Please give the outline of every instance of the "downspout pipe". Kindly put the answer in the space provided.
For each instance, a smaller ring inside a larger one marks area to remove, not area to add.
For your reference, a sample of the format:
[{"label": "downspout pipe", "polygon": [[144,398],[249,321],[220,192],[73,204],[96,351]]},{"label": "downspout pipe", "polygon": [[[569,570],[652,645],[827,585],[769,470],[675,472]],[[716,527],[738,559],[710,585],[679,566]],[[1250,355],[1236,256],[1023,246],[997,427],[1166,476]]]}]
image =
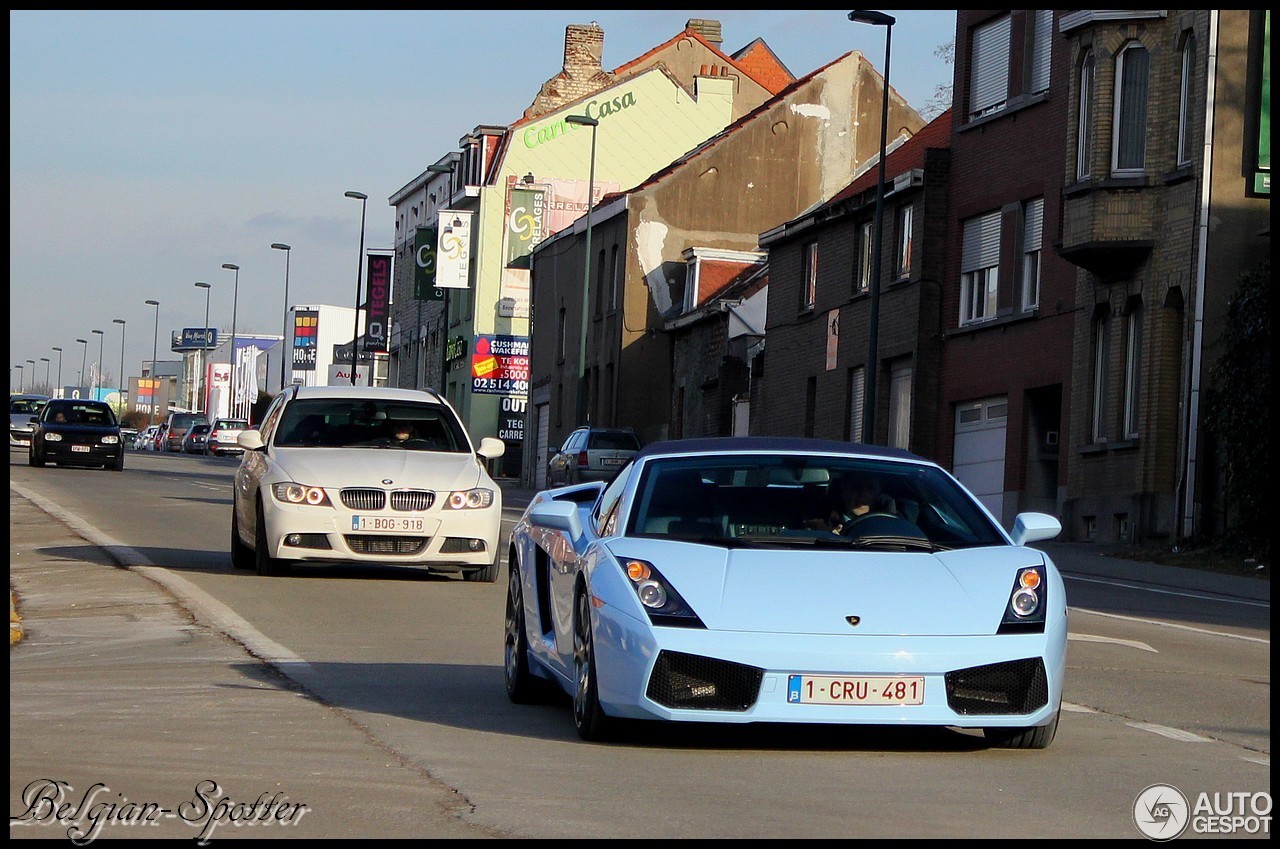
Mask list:
[{"label": "downspout pipe", "polygon": [[1207,246],[1210,220],[1213,165],[1213,145],[1216,99],[1216,75],[1219,34],[1219,10],[1210,10],[1206,82],[1204,144],[1201,174],[1200,206],[1197,233],[1197,253],[1196,280],[1193,307],[1193,322],[1185,442],[1185,465],[1183,473],[1183,507],[1180,539],[1196,538],[1200,533],[1197,493],[1198,458],[1200,438],[1200,412],[1206,277],[1207,273]]}]

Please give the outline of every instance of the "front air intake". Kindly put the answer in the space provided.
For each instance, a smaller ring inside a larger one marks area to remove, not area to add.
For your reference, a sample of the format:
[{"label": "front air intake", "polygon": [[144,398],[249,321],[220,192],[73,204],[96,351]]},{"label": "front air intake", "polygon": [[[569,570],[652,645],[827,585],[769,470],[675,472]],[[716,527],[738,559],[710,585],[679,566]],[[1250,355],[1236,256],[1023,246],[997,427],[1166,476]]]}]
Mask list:
[{"label": "front air intake", "polygon": [[962,715],[1031,714],[1048,703],[1048,688],[1046,671],[1041,658],[1030,658],[969,668],[946,673],[945,678],[948,703],[955,712]]},{"label": "front air intake", "polygon": [[672,651],[661,651],[655,663],[646,693],[649,699],[665,707],[679,709],[745,711],[756,703],[763,674],[763,669],[732,662]]}]

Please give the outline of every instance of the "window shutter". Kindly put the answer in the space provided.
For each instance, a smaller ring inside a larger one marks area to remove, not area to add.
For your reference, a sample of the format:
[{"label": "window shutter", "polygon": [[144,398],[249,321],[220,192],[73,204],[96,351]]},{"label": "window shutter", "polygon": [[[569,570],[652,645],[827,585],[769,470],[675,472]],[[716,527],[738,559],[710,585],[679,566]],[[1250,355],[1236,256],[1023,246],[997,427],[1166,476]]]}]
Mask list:
[{"label": "window shutter", "polygon": [[998,266],[1000,243],[1000,213],[997,211],[965,221],[964,228],[962,250],[962,272],[968,272],[980,269]]},{"label": "window shutter", "polygon": [[1023,251],[1028,252],[1041,249],[1043,234],[1043,214],[1044,198],[1037,198],[1027,202],[1024,229]]},{"label": "window shutter", "polygon": [[1035,94],[1048,90],[1050,82],[1050,61],[1053,24],[1053,10],[1034,10],[1033,35],[1031,67],[1030,92]]},{"label": "window shutter", "polygon": [[970,117],[977,117],[1003,105],[1008,97],[1008,80],[1010,45],[1010,19],[1007,15],[1000,19],[975,29],[973,35],[970,86]]}]

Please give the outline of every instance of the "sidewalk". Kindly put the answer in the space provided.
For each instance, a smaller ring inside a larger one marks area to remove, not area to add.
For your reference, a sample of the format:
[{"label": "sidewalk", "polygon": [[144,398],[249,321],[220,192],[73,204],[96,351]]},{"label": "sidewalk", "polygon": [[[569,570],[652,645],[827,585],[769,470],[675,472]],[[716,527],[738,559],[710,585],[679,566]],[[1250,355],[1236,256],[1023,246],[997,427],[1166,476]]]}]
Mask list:
[{"label": "sidewalk", "polygon": [[[106,553],[10,490],[10,581],[26,635],[10,652],[10,838],[129,837],[193,839],[199,837],[352,838],[360,837],[450,839],[502,837],[463,822],[470,805],[450,788],[386,750],[342,712],[312,700],[294,684],[240,646],[194,620],[165,589],[137,572],[116,567]],[[69,806],[59,820],[52,811],[64,801]],[[45,800],[23,817],[31,798]]]}]

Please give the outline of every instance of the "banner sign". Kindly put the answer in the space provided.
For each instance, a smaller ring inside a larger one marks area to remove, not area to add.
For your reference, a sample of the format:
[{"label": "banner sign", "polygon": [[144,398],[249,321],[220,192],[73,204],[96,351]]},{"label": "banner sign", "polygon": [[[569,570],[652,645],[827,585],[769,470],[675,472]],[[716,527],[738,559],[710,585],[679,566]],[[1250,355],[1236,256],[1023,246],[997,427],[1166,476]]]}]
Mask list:
[{"label": "banner sign", "polygon": [[152,420],[163,414],[167,414],[169,401],[168,392],[171,382],[168,378],[134,378],[129,378],[130,385],[128,410],[131,412],[143,414]]},{"label": "banner sign", "polygon": [[318,311],[295,311],[294,318],[292,358],[292,367],[294,371],[315,371],[317,364]]},{"label": "banner sign", "polygon": [[175,331],[171,338],[171,350],[176,352],[198,350],[215,350],[218,346],[217,330],[213,328],[184,328],[180,331]]},{"label": "banner sign", "polygon": [[371,351],[384,353],[388,351],[388,333],[392,270],[392,255],[370,253],[367,258],[367,283],[368,289],[365,346]]},{"label": "banner sign", "polygon": [[[348,364],[352,362],[353,356],[353,345],[349,344],[337,344],[333,346],[333,351],[332,362],[337,363]],[[359,363],[364,364],[372,362],[374,358],[374,353],[365,344],[361,344],[359,354]]]},{"label": "banner sign", "polygon": [[443,300],[444,292],[436,287],[436,263],[438,239],[438,231],[435,226],[417,228],[415,238],[415,261],[414,296],[416,300],[438,301]]},{"label": "banner sign", "polygon": [[498,335],[480,335],[475,338],[472,361],[472,392],[478,394],[492,394],[524,397],[528,392],[529,369],[529,337]]},{"label": "banner sign", "polygon": [[441,210],[439,220],[439,238],[436,262],[437,268],[436,287],[468,289],[472,212],[468,211]]},{"label": "banner sign", "polygon": [[544,238],[546,209],[543,190],[511,188],[507,198],[506,231],[507,246],[505,266],[511,268],[529,268],[531,251]]}]

